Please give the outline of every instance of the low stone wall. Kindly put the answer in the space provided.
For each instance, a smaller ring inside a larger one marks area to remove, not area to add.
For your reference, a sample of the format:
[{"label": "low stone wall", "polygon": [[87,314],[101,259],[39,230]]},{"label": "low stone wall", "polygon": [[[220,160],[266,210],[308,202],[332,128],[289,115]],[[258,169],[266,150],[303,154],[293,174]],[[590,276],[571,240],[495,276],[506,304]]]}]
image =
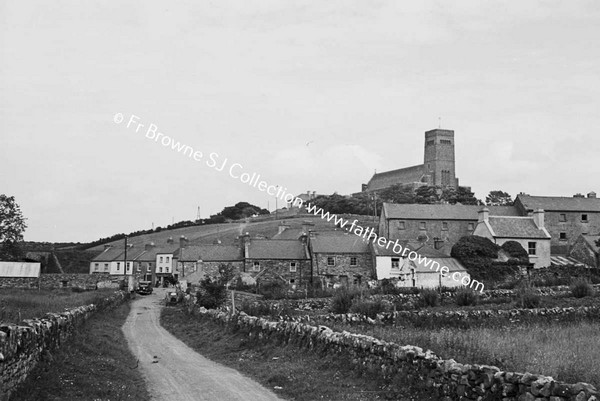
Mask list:
[{"label": "low stone wall", "polygon": [[77,307],[61,313],[50,313],[40,319],[26,319],[20,325],[10,324],[0,324],[0,400],[8,400],[9,396],[20,383],[24,381],[37,364],[43,354],[60,346],[70,337],[78,326],[98,310],[115,307],[130,296],[124,292],[116,292],[115,294],[104,299],[100,303]]},{"label": "low stone wall", "polygon": [[75,287],[85,289],[94,289],[98,282],[110,281],[111,275],[103,273],[101,274],[41,274],[39,278],[0,278],[0,288],[38,288],[38,287],[46,289],[69,288]]},{"label": "low stone wall", "polygon": [[409,380],[422,381],[434,389],[443,400],[466,400],[571,401],[598,401],[598,391],[587,383],[568,384],[556,381],[550,377],[525,373],[505,372],[494,366],[461,364],[451,360],[443,360],[431,352],[415,346],[401,346],[393,343],[382,341],[373,337],[345,332],[335,332],[325,326],[315,326],[294,322],[274,322],[244,314],[230,315],[224,312],[195,308],[194,313],[202,317],[214,320],[233,330],[241,330],[257,341],[274,342],[281,344],[291,344],[311,350],[330,353],[350,355],[354,363],[363,369],[382,374],[385,378],[391,378],[395,375],[401,375]]}]

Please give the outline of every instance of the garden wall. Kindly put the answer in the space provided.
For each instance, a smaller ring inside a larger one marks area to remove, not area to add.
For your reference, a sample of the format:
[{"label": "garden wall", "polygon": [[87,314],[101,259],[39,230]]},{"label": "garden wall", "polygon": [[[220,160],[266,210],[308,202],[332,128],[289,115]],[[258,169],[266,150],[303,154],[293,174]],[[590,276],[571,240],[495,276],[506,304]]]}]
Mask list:
[{"label": "garden wall", "polygon": [[110,281],[110,274],[41,274],[39,278],[0,278],[0,288],[38,288],[38,284],[42,288],[49,289],[53,289],[65,287],[76,287],[84,289],[95,289],[97,282],[103,282]]},{"label": "garden wall", "polygon": [[214,320],[234,330],[241,330],[257,341],[274,342],[281,344],[290,344],[321,352],[350,355],[354,363],[367,370],[380,373],[387,378],[391,378],[395,375],[401,375],[409,380],[422,381],[437,391],[442,400],[497,400],[597,401],[598,393],[594,387],[586,383],[568,384],[556,381],[549,377],[524,373],[505,372],[494,366],[461,364],[452,360],[443,360],[431,352],[415,346],[400,346],[396,344],[379,340],[373,337],[345,332],[335,332],[325,326],[313,326],[296,322],[273,322],[241,313],[233,315],[218,311],[194,308],[196,315]]},{"label": "garden wall", "polygon": [[106,298],[100,303],[77,307],[61,313],[48,313],[45,318],[24,320],[20,325],[10,324],[0,324],[0,400],[7,400],[16,387],[23,382],[44,354],[60,346],[72,335],[76,328],[96,311],[114,307],[124,301],[129,295],[124,292],[117,292],[113,295]]}]

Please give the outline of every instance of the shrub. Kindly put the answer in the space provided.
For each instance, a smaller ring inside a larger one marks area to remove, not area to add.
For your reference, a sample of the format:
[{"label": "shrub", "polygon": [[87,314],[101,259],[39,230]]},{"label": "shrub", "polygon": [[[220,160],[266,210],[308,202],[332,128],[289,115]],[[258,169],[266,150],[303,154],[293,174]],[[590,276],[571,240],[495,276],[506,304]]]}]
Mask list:
[{"label": "shrub", "polygon": [[517,302],[519,307],[528,309],[540,307],[539,306],[541,302],[541,298],[539,294],[534,288],[527,286],[523,286],[517,289]]},{"label": "shrub", "polygon": [[425,306],[434,307],[438,305],[439,301],[439,294],[436,290],[430,289],[425,289],[421,291],[420,290],[419,299],[419,306]]},{"label": "shrub", "polygon": [[571,293],[574,297],[578,298],[582,298],[588,296],[594,296],[594,289],[591,284],[587,281],[582,279],[577,279],[571,287]]},{"label": "shrub", "polygon": [[381,299],[376,300],[372,301],[365,301],[355,298],[350,309],[350,312],[360,314],[367,316],[371,318],[374,318],[378,315],[376,314],[387,311],[385,305]]},{"label": "shrub", "polygon": [[479,297],[477,293],[470,289],[466,288],[462,288],[456,291],[455,297],[455,301],[458,306],[466,306],[475,305],[478,303]]},{"label": "shrub", "polygon": [[507,241],[500,247],[511,257],[520,260],[526,263],[530,262],[529,261],[529,257],[527,252],[518,241]]},{"label": "shrub", "polygon": [[345,288],[340,288],[335,294],[332,299],[331,306],[331,313],[341,314],[348,313],[352,305],[352,301],[355,295],[349,291]]},{"label": "shrub", "polygon": [[273,282],[267,282],[259,284],[259,293],[264,295],[264,299],[278,299],[285,298],[287,294],[287,289],[288,291],[287,285],[280,281],[275,281]]}]

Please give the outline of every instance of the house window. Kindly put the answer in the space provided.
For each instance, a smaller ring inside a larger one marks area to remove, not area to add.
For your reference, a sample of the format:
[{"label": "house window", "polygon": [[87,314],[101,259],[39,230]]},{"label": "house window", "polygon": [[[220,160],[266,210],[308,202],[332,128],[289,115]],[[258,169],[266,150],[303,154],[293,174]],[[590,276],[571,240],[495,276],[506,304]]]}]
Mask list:
[{"label": "house window", "polygon": [[137,272],[141,272],[141,268],[140,265],[138,265],[137,270]]},{"label": "house window", "polygon": [[468,230],[470,231],[474,230],[474,223],[468,223]]},{"label": "house window", "polygon": [[120,270],[120,262],[117,262],[117,265],[116,270]]},{"label": "house window", "polygon": [[528,254],[531,255],[536,255],[536,242],[528,242]]},{"label": "house window", "polygon": [[562,240],[567,240],[567,236],[566,232],[560,232],[559,235],[559,239]]},{"label": "house window", "polygon": [[253,263],[253,271],[260,271],[260,262],[256,261],[254,262]]},{"label": "house window", "polygon": [[295,284],[295,279],[290,279],[289,282],[289,284],[293,284],[291,285]]},{"label": "house window", "polygon": [[350,260],[350,265],[353,266],[357,266],[357,258],[355,257],[351,257]]},{"label": "house window", "polygon": [[426,222],[420,222],[419,225],[420,230],[426,230]]},{"label": "house window", "polygon": [[169,256],[166,256],[165,260],[166,258],[166,263],[170,263],[169,262],[170,257]]},{"label": "house window", "polygon": [[394,269],[399,269],[400,267],[400,259],[398,258],[392,258],[391,261],[391,268]]},{"label": "house window", "polygon": [[161,257],[163,256],[159,257],[159,263],[162,263],[163,261],[163,257]]},{"label": "house window", "polygon": [[559,217],[559,222],[565,222],[567,221],[566,216],[566,214],[560,214]]},{"label": "house window", "polygon": [[327,265],[330,266],[335,266],[335,258],[333,257],[327,257]]},{"label": "house window", "polygon": [[582,214],[581,217],[582,222],[588,222],[588,215],[586,214]]},{"label": "house window", "polygon": [[108,271],[109,269],[109,264],[107,263],[104,264],[105,271]]},{"label": "house window", "polygon": [[446,222],[442,222],[442,230],[447,231],[448,229],[448,223]]},{"label": "house window", "polygon": [[405,223],[404,221],[400,221],[398,224],[399,231],[400,230],[405,230]]},{"label": "house window", "polygon": [[296,272],[297,270],[296,262],[290,262],[290,272]]},{"label": "house window", "polygon": [[162,273],[163,272],[163,268],[161,267],[159,267],[159,273]]}]

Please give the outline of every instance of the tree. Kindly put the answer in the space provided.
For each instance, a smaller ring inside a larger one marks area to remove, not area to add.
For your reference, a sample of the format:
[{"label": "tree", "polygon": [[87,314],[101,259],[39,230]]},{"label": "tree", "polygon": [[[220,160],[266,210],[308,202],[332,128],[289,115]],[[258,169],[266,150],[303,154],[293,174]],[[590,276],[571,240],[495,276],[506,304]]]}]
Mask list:
[{"label": "tree", "polygon": [[486,205],[491,206],[509,206],[513,204],[513,200],[511,195],[506,192],[499,190],[494,190],[489,192],[488,196],[486,198]]},{"label": "tree", "polygon": [[225,303],[227,295],[227,284],[235,277],[235,268],[230,264],[221,264],[219,268],[219,277],[213,277],[207,276],[200,281],[200,288],[197,294],[197,301],[199,305],[209,309],[217,308],[221,306]]},{"label": "tree", "polygon": [[19,246],[19,242],[23,241],[23,233],[26,228],[25,220],[20,209],[13,196],[7,196],[0,193],[0,259],[5,260],[17,260],[22,257],[22,252]]},{"label": "tree", "polygon": [[423,186],[418,188],[415,192],[415,203],[424,204],[433,204],[440,203],[441,198],[437,191],[440,189],[435,186]]},{"label": "tree", "polygon": [[384,189],[380,192],[380,196],[383,201],[391,203],[404,204],[408,204],[415,203],[415,197],[416,197],[414,189],[410,186],[399,184],[397,184],[390,187]]}]

